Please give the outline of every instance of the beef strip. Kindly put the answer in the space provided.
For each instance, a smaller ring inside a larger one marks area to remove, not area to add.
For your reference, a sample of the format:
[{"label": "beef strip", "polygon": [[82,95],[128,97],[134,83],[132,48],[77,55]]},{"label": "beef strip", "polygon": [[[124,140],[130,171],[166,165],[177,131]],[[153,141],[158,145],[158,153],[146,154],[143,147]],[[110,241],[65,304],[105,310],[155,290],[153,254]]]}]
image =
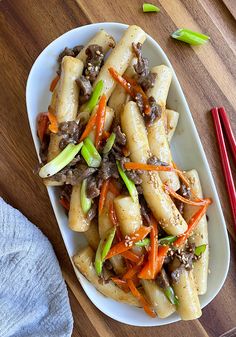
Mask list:
[{"label": "beef strip", "polygon": [[48,148],[50,140],[50,138],[49,134],[45,134],[43,138],[43,142],[41,143],[40,144],[40,152],[39,152],[42,163],[46,163],[47,161],[48,152]]},{"label": "beef strip", "polygon": [[100,194],[100,190],[97,185],[97,180],[95,176],[90,176],[88,179],[87,184],[87,188],[86,193],[88,198],[93,199],[99,196]]},{"label": "beef strip", "polygon": [[61,63],[64,56],[67,56],[76,57],[83,48],[83,46],[81,45],[79,45],[72,48],[69,48],[67,47],[59,54],[58,59],[59,68],[57,72],[59,76],[61,72]]},{"label": "beef strip", "polygon": [[150,211],[147,205],[146,201],[142,195],[139,199],[140,204],[141,208],[140,207],[141,213],[141,214],[143,218],[147,223],[148,224],[150,225],[151,224],[150,217]]},{"label": "beef strip", "polygon": [[82,133],[83,125],[82,123],[78,123],[74,121],[67,121],[69,122],[64,122],[59,124],[59,128],[58,135],[61,136],[62,136],[62,138],[59,144],[60,149],[64,150],[63,149],[70,143],[72,143],[74,144],[78,143],[80,137]]},{"label": "beef strip", "polygon": [[52,179],[66,184],[75,185],[87,178],[93,174],[98,170],[94,168],[90,168],[86,165],[80,164],[73,168],[67,167],[63,169],[59,172],[53,175],[51,178]]},{"label": "beef strip", "polygon": [[147,164],[151,165],[160,166],[169,166],[169,164],[165,162],[162,161],[154,155],[152,156],[147,160]]},{"label": "beef strip", "polygon": [[65,198],[69,203],[70,201],[72,190],[72,186],[70,185],[63,185],[60,195],[60,198]]},{"label": "beef strip", "polygon": [[117,125],[113,130],[113,131],[116,135],[115,143],[122,146],[125,146],[127,141],[126,138],[125,132],[124,134],[121,130],[121,129],[120,125]]},{"label": "beef strip", "polygon": [[[190,199],[191,195],[190,188],[188,188],[185,184],[181,182],[180,189],[176,192],[185,198],[188,199]],[[179,200],[175,200],[175,204],[180,213],[183,214],[184,210],[184,204],[183,202]]]},{"label": "beef strip", "polygon": [[87,59],[86,62],[85,69],[84,73],[86,78],[92,83],[94,82],[98,74],[103,63],[104,56],[102,47],[96,44],[92,45],[90,45],[86,50]]},{"label": "beef strip", "polygon": [[144,117],[145,122],[146,126],[150,126],[155,120],[160,118],[162,113],[160,105],[158,105],[153,97],[152,96],[148,98],[149,103],[151,110],[150,114],[148,115],[145,114]]},{"label": "beef strip", "polygon": [[76,81],[77,84],[80,89],[80,100],[79,98],[80,103],[84,103],[89,100],[90,96],[91,96],[92,90],[91,82],[83,75],[81,75]]},{"label": "beef strip", "polygon": [[171,278],[173,283],[178,283],[180,278],[181,273],[184,271],[184,267],[185,266],[181,265],[173,271],[171,273]]},{"label": "beef strip", "polygon": [[156,280],[158,285],[163,289],[165,289],[169,287],[170,285],[168,277],[166,272],[164,268],[162,268],[160,272],[157,276]]},{"label": "beef strip", "polygon": [[102,163],[100,169],[99,168],[98,178],[103,179],[101,180],[106,180],[112,177],[116,179],[120,178],[119,177],[119,175],[116,163],[114,161],[110,161],[110,156],[106,155],[105,155],[102,160]]},{"label": "beef strip", "polygon": [[94,219],[97,213],[97,204],[95,203],[93,203],[92,206],[88,212],[86,217],[88,221],[90,221]]},{"label": "beef strip", "polygon": [[158,74],[149,72],[146,76],[141,76],[138,78],[138,82],[145,92],[147,92],[147,90],[153,87],[155,83],[155,80],[157,75]]},{"label": "beef strip", "polygon": [[126,170],[125,172],[128,177],[136,184],[134,185],[140,185],[142,183],[142,179],[141,178],[138,174],[137,171],[133,170]]}]

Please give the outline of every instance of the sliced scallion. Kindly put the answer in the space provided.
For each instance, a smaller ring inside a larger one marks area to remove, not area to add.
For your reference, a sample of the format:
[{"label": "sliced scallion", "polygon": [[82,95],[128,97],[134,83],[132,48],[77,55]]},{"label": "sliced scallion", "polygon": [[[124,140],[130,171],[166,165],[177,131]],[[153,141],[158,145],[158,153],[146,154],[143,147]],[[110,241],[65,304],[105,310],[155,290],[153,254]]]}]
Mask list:
[{"label": "sliced scallion", "polygon": [[79,152],[83,145],[83,142],[80,143],[76,145],[74,144],[68,144],[64,150],[52,160],[46,164],[41,168],[39,172],[39,176],[42,178],[46,178],[51,176],[57,173],[70,163]]},{"label": "sliced scallion", "polygon": [[94,262],[96,272],[98,276],[100,276],[102,271],[103,261],[104,263],[105,258],[109,251],[111,247],[114,237],[115,237],[116,229],[117,228],[113,227],[106,232],[104,236],[100,241],[97,249],[95,259],[95,264]]},{"label": "sliced scallion", "polygon": [[185,42],[191,45],[201,45],[206,43],[210,38],[209,36],[197,32],[191,31],[192,30],[181,28],[183,29],[179,29],[173,33],[171,34],[172,38]]},{"label": "sliced scallion", "polygon": [[197,256],[199,256],[205,252],[206,248],[206,244],[202,244],[204,245],[197,246],[194,251],[194,254]]},{"label": "sliced scallion", "polygon": [[80,197],[81,207],[85,215],[90,209],[92,204],[92,200],[89,198],[88,198],[86,193],[87,187],[87,179],[84,179],[82,182],[81,186]]},{"label": "sliced scallion", "polygon": [[148,246],[150,243],[150,239],[148,238],[144,238],[144,239],[139,241],[135,243],[135,245],[141,247]]},{"label": "sliced scallion", "polygon": [[164,237],[160,239],[159,240],[159,244],[164,245],[168,245],[174,242],[177,238],[176,236],[168,236]]},{"label": "sliced scallion", "polygon": [[89,112],[89,113],[93,111],[93,110],[97,104],[102,92],[103,86],[103,80],[100,80],[96,85],[88,102],[85,107],[85,111]]},{"label": "sliced scallion", "polygon": [[107,141],[103,149],[103,153],[105,154],[109,153],[113,146],[115,141],[116,137],[115,133],[111,133],[111,134],[107,140]]},{"label": "sliced scallion", "polygon": [[134,202],[137,201],[138,197],[138,193],[136,187],[134,183],[131,179],[130,180],[122,169],[120,163],[117,161],[116,160],[117,167],[120,175],[126,186],[128,190],[130,195]]},{"label": "sliced scallion", "polygon": [[152,4],[148,3],[143,3],[143,10],[144,14],[146,12],[160,12],[160,8]]},{"label": "sliced scallion", "polygon": [[88,136],[84,141],[84,144],[82,148],[81,153],[82,155],[89,167],[93,167],[96,168],[100,166],[101,162],[101,157],[99,153],[95,147],[92,141]]},{"label": "sliced scallion", "polygon": [[168,299],[172,304],[177,305],[179,304],[178,298],[176,296],[172,287],[170,286],[168,286],[164,291],[165,294]]}]

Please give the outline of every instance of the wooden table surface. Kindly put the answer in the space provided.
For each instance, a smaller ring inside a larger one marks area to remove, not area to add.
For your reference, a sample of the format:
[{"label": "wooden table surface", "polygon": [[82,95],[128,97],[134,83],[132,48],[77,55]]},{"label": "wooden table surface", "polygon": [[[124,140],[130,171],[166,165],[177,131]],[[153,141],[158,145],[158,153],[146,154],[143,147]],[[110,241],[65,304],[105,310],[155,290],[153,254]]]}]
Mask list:
[{"label": "wooden table surface", "polygon": [[[141,10],[142,1],[122,0],[118,1],[106,0],[59,0],[1,0],[0,5],[0,68],[1,162],[0,191],[5,200],[20,210],[45,233],[52,243],[60,263],[68,287],[70,300],[74,318],[74,327],[73,336],[113,337],[154,336],[169,337],[188,336],[195,337],[208,336],[217,337],[235,327],[236,321],[236,237],[233,231],[233,223],[211,116],[208,110],[213,106],[224,105],[229,114],[235,134],[236,132],[236,55],[236,5],[235,0],[166,0],[154,1],[162,10],[157,14],[143,14]],[[53,40],[70,29],[86,24],[103,21],[113,21],[139,25],[148,33],[155,38],[167,54],[175,69],[187,99],[208,159],[220,197],[231,241],[231,261],[229,273],[224,287],[214,300],[205,308],[201,319],[191,322],[179,322],[169,326],[150,328],[131,327],[117,322],[104,315],[92,305],[81,288],[75,276],[64,246],[49,200],[46,190],[38,177],[32,173],[37,161],[28,123],[25,102],[25,89],[27,77],[33,62],[42,50]],[[185,44],[172,40],[169,35],[178,27],[185,27],[207,33],[211,38],[211,42],[204,46],[192,48]],[[234,178],[236,173],[234,168]]]}]

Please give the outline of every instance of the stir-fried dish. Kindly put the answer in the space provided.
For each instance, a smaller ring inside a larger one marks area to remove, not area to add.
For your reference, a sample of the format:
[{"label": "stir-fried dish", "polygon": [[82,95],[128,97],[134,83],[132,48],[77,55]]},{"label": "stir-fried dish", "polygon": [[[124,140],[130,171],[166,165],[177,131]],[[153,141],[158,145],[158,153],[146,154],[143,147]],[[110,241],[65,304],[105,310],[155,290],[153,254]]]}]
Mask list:
[{"label": "stir-fried dish", "polygon": [[170,145],[179,117],[179,113],[165,106],[172,77],[172,70],[164,65],[157,65],[150,69],[148,61],[142,54],[142,46],[146,38],[145,32],[137,26],[130,26],[117,44],[112,37],[103,30],[99,31],[86,46],[76,46],[64,49],[58,57],[58,72],[51,84],[52,98],[47,112],[39,114],[37,123],[40,146],[41,165],[39,173],[46,186],[56,186],[61,191],[59,201],[68,216],[68,225],[72,231],[81,232],[87,237],[88,247],[79,249],[73,260],[80,272],[103,294],[118,301],[141,307],[152,317],[167,317],[177,310],[183,320],[199,318],[201,314],[199,295],[203,295],[207,289],[208,259],[209,254],[206,211],[211,202],[210,198],[203,198],[199,177],[196,170],[183,171],[173,162]]}]

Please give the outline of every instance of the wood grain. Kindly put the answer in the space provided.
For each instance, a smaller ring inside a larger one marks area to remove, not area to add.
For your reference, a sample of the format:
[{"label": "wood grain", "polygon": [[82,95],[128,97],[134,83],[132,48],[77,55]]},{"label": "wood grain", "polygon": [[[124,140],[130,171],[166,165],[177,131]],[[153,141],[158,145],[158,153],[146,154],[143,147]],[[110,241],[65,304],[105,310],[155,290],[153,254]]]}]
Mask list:
[{"label": "wood grain", "polygon": [[[162,11],[157,14],[144,14],[141,10],[142,0],[133,2],[126,0],[115,2],[111,0],[98,0],[47,0],[1,0],[0,5],[0,99],[1,131],[0,153],[1,157],[0,167],[1,171],[0,187],[1,195],[10,203],[19,209],[47,235],[53,245],[61,266],[69,291],[69,295],[75,323],[73,336],[129,337],[138,336],[184,336],[199,337],[204,336],[217,337],[236,326],[236,254],[235,250],[236,238],[233,228],[232,218],[211,116],[208,110],[214,105],[224,105],[230,117],[234,132],[236,133],[236,97],[235,93],[236,81],[236,16],[234,0],[193,0],[155,1]],[[231,244],[231,261],[230,270],[225,285],[215,300],[204,309],[202,319],[192,322],[177,322],[170,327],[148,328],[130,327],[115,321],[104,315],[90,302],[81,288],[74,274],[50,205],[46,191],[39,178],[33,174],[33,169],[38,164],[30,133],[25,105],[25,86],[28,74],[35,59],[46,45],[69,29],[93,22],[113,21],[139,25],[148,33],[155,38],[167,54],[176,71],[187,99],[207,156],[217,186],[229,232]],[[186,27],[201,31],[211,36],[210,44],[200,47],[192,47],[171,39],[169,34],[177,28]],[[236,170],[234,166],[233,173],[236,179]]]}]

